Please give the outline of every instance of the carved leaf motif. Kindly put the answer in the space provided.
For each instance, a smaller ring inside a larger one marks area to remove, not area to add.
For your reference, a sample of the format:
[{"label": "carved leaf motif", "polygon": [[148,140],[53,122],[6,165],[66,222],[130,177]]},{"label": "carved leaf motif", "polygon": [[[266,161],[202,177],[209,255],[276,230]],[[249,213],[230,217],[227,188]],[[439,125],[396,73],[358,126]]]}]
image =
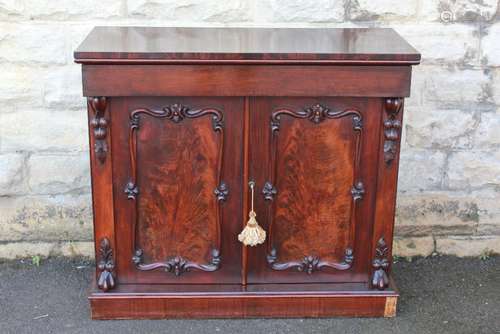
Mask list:
[{"label": "carved leaf motif", "polygon": [[277,189],[273,186],[271,182],[269,182],[269,181],[265,183],[263,188],[262,193],[264,195],[264,199],[267,201],[272,201],[277,193]]},{"label": "carved leaf motif", "polygon": [[383,148],[384,150],[384,159],[387,165],[390,165],[396,157],[402,124],[397,118],[397,117],[401,110],[403,105],[403,99],[399,98],[389,98],[385,100],[385,110],[387,119],[383,122],[384,128],[384,135],[385,139]]},{"label": "carved leaf motif", "polygon": [[165,118],[175,123],[179,123],[186,118],[195,118],[207,115],[211,115],[212,125],[214,131],[222,131],[224,124],[223,115],[221,111],[213,108],[191,109],[187,106],[177,103],[165,107],[161,110],[156,110],[144,108],[137,109],[132,112],[130,116],[130,127],[136,130],[139,126],[139,119],[141,114],[145,114],[154,117],[161,118]]},{"label": "carved leaf motif", "polygon": [[270,252],[267,256],[267,261],[273,270],[277,270],[280,271],[289,269],[294,268],[298,271],[307,273],[309,275],[324,268],[332,268],[338,270],[346,270],[351,268],[354,259],[353,250],[349,248],[346,249],[343,261],[340,263],[336,263],[328,261],[322,261],[319,257],[310,255],[304,257],[302,261],[295,261],[280,263],[278,261],[277,251],[275,247],[273,247]]},{"label": "carved leaf motif", "polygon": [[362,182],[357,182],[353,187],[351,190],[351,192],[354,201],[360,200],[362,199],[365,192],[364,186]]},{"label": "carved leaf motif", "polygon": [[220,186],[214,190],[214,193],[218,201],[226,201],[226,199],[229,193],[229,190],[227,185],[225,182],[221,182]]},{"label": "carved leaf motif", "polygon": [[176,256],[169,259],[164,262],[148,264],[143,264],[143,249],[137,249],[133,257],[132,256],[132,261],[138,269],[145,271],[156,270],[154,269],[163,268],[167,272],[173,273],[175,276],[179,276],[186,272],[190,271],[190,269],[195,269],[203,271],[210,272],[218,270],[220,266],[221,260],[220,251],[217,249],[212,249],[211,254],[212,256],[210,262],[207,264],[200,264],[192,262],[180,256]]},{"label": "carved leaf motif", "polygon": [[100,289],[104,291],[107,291],[115,287],[115,280],[113,272],[115,266],[113,256],[113,252],[108,239],[104,237],[101,241],[99,250],[100,258],[97,267],[100,272],[97,284]]},{"label": "carved leaf motif", "polygon": [[124,191],[127,195],[127,198],[130,199],[135,200],[139,192],[137,187],[133,182],[129,182],[126,186]]},{"label": "carved leaf motif", "polygon": [[164,110],[166,114],[165,118],[172,120],[173,122],[178,123],[183,120],[186,116],[187,111],[188,112],[189,108],[183,105],[179,104],[176,103],[171,105],[164,108]]},{"label": "carved leaf motif", "polygon": [[353,121],[353,129],[357,131],[361,130],[363,126],[362,115],[356,110],[352,109],[348,109],[340,111],[333,111],[329,108],[318,103],[313,105],[302,110],[292,110],[284,108],[274,111],[271,116],[271,132],[279,131],[281,116],[286,115],[302,119],[308,119],[315,124],[319,124],[326,119],[332,119],[339,118],[350,115]]},{"label": "carved leaf motif", "polygon": [[94,151],[97,158],[100,163],[104,163],[105,161],[108,149],[106,140],[108,124],[105,118],[105,113],[107,106],[107,101],[105,97],[89,97],[88,102],[92,111],[93,111],[94,115],[90,122],[90,125],[93,130],[94,138]]},{"label": "carved leaf motif", "polygon": [[327,113],[329,110],[328,108],[323,106],[319,104],[315,104],[304,111],[308,114],[307,118],[312,121],[312,122],[317,124],[325,120]]},{"label": "carved leaf motif", "polygon": [[372,263],[372,266],[374,270],[371,281],[372,287],[376,288],[380,290],[384,290],[388,286],[389,282],[387,271],[389,267],[389,262],[387,258],[388,248],[384,238],[383,237],[378,240],[377,246],[375,250],[375,257]]}]

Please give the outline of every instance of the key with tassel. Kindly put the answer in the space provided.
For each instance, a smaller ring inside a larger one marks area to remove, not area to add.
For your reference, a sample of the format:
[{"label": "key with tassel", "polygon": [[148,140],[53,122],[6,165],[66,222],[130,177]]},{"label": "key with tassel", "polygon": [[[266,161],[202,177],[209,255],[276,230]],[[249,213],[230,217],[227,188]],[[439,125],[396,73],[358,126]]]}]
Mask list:
[{"label": "key with tassel", "polygon": [[266,232],[258,223],[256,219],[256,214],[254,210],[254,192],[255,182],[250,180],[249,185],[251,192],[251,209],[249,213],[249,219],[245,227],[242,231],[238,236],[238,240],[246,246],[255,246],[264,242],[266,238]]}]

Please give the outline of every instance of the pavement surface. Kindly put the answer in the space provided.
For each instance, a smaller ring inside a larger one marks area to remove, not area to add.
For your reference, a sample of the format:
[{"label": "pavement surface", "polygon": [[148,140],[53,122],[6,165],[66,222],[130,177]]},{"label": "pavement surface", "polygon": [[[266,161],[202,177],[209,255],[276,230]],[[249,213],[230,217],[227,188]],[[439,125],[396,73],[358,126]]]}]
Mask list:
[{"label": "pavement surface", "polygon": [[55,258],[41,261],[39,266],[33,265],[30,260],[0,263],[0,333],[174,333],[340,333],[452,333],[456,334],[467,333],[500,333],[500,257],[493,257],[483,260],[475,258],[464,259],[437,256],[429,258],[397,261],[394,265],[394,276],[401,293],[397,317],[389,319],[373,319],[337,318],[321,319],[264,319],[242,320],[187,320],[91,321],[86,296],[92,270],[92,263],[81,259]]}]

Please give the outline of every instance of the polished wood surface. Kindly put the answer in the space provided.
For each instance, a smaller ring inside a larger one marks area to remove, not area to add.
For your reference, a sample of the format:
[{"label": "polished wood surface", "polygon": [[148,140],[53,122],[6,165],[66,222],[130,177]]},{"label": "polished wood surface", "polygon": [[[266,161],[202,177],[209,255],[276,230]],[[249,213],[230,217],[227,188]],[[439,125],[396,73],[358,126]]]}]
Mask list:
[{"label": "polished wood surface", "polygon": [[223,150],[223,145],[212,130],[211,121],[208,117],[196,121],[186,120],[186,124],[177,124],[173,121],[158,122],[152,117],[144,117],[138,139],[140,147],[137,153],[140,157],[137,183],[141,185],[141,191],[137,205],[137,241],[150,261],[158,262],[168,258],[178,256],[201,263],[210,256],[211,249],[219,247],[219,221],[217,211],[218,203],[213,191],[219,187],[218,174],[221,168],[218,163],[219,150]]},{"label": "polished wood surface", "polygon": [[409,96],[410,92],[411,66],[335,66],[265,65],[226,65],[222,66],[204,65],[95,65],[84,65],[83,70],[83,92],[85,96],[231,96],[341,96],[364,97],[389,97],[393,96],[404,97]]},{"label": "polished wood surface", "polygon": [[126,288],[120,287],[110,293],[103,293],[97,290],[91,291],[89,298],[91,305],[91,315],[93,319],[151,319],[174,318],[260,318],[292,317],[309,318],[340,316],[359,317],[395,317],[395,308],[399,295],[392,280],[390,286],[384,291],[370,289],[366,284],[356,283],[316,284],[261,284],[244,287],[236,285],[187,285],[183,286],[151,285],[127,285]]},{"label": "polished wood surface", "polygon": [[[242,199],[241,189],[242,179],[242,136],[243,98],[217,98],[127,97],[114,98],[109,110],[116,117],[111,128],[115,142],[113,159],[116,163],[113,172],[113,181],[117,224],[120,228],[115,232],[120,242],[117,246],[118,268],[121,283],[168,283],[172,284],[187,283],[225,284],[241,282],[241,246],[234,236],[241,230],[240,220],[235,217],[241,213]],[[187,107],[182,118],[168,117],[165,111],[175,105]],[[136,150],[131,150],[131,116],[138,115],[137,130],[132,135],[137,137]],[[132,200],[126,189],[136,173],[137,196]],[[138,248],[143,251],[141,263],[134,263],[133,259]],[[222,182],[226,188],[226,194],[216,192],[221,191]],[[219,250],[219,256],[213,256],[213,249]],[[135,151],[136,156],[132,165],[131,156]],[[174,260],[178,257],[180,262],[176,265]],[[212,265],[214,258],[218,264]],[[181,265],[183,259],[186,263]]]},{"label": "polished wood surface", "polygon": [[[318,270],[317,265],[303,263],[304,257],[312,256],[322,263],[326,261],[342,262],[345,250],[353,247],[353,236],[350,232],[355,224],[352,207],[354,206],[351,190],[355,182],[360,149],[358,144],[360,131],[353,130],[352,117],[361,117],[361,114],[338,111],[338,120],[332,121],[324,114],[330,107],[317,104],[309,106],[302,104],[292,105],[291,101],[287,101],[289,105],[273,112],[273,119],[279,118],[279,126],[275,125],[270,151],[271,157],[269,176],[272,183],[280,191],[276,198],[269,226],[269,242],[276,258],[271,266],[277,270],[293,269],[304,271],[308,270],[303,266],[310,265],[309,270]],[[284,269],[279,269],[279,262]]]},{"label": "polished wood surface", "polygon": [[421,55],[392,29],[382,28],[365,29],[361,28],[316,29],[310,28],[175,28],[116,27],[96,27],[74,53],[76,61],[82,63],[127,63],[196,62],[214,62],[279,63],[292,62],[357,63],[365,62],[376,63],[414,64],[419,62]]},{"label": "polished wood surface", "polygon": [[[404,98],[410,95],[411,65],[418,63],[421,56],[391,29],[267,29],[123,28],[96,28],[75,53],[76,61],[83,64],[83,92],[88,99],[96,255],[96,276],[89,297],[94,319],[131,318],[394,316],[398,295],[391,277],[392,243]],[[246,248],[237,238],[248,218],[251,200],[248,181],[256,182],[255,209],[257,220],[268,234],[264,244]]]},{"label": "polished wood surface", "polygon": [[[268,180],[274,184],[277,193],[271,202],[261,195],[256,198],[256,211],[260,213],[259,221],[270,235],[264,247],[250,248],[248,281],[254,283],[279,283],[367,281],[371,270],[370,244],[374,210],[377,173],[375,168],[369,168],[377,158],[379,149],[379,127],[381,120],[379,99],[339,98],[318,97],[310,98],[270,98],[258,97],[251,100],[252,116],[250,120],[251,145],[249,155],[251,178],[255,179],[260,193]],[[284,252],[285,260],[302,263],[306,256],[318,257],[333,263],[340,263],[344,260],[346,248],[352,248],[354,257],[352,267],[347,270],[339,270],[326,266],[310,275],[293,268],[282,271],[272,270],[267,260],[274,245],[280,263],[283,258],[280,254]],[[316,124],[313,118],[298,118],[281,114],[279,131],[271,131],[272,114],[285,110],[292,110],[296,113],[300,113],[317,104],[324,106],[337,118],[324,118]],[[363,182],[364,193],[361,199],[355,201],[351,192],[356,180]],[[354,118],[359,113],[360,131],[354,129]],[[288,140],[292,134],[299,136],[300,140]],[[355,146],[359,137],[359,157]]]}]

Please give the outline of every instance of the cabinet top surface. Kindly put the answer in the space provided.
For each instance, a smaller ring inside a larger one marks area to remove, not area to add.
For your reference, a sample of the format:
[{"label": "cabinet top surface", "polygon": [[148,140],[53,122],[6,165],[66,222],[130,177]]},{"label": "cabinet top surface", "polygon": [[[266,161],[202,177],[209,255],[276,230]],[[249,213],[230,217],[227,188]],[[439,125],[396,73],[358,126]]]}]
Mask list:
[{"label": "cabinet top surface", "polygon": [[75,61],[79,63],[229,63],[254,63],[258,64],[291,63],[363,64],[385,64],[390,65],[419,64],[420,54],[392,29],[382,28],[215,28],[169,28],[137,27],[95,27],[74,53]]}]

